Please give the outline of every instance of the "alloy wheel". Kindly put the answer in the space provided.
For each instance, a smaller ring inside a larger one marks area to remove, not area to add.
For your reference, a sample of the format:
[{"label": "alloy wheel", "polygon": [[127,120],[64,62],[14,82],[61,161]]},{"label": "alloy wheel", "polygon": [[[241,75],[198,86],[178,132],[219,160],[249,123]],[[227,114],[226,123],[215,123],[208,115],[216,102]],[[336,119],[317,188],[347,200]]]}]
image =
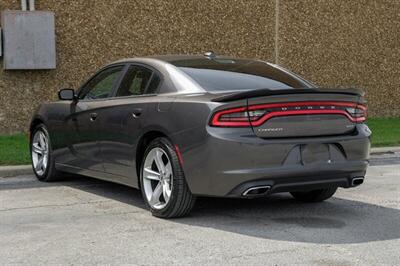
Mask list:
[{"label": "alloy wheel", "polygon": [[48,164],[49,148],[48,139],[46,135],[42,130],[37,130],[39,131],[36,131],[33,137],[31,146],[32,160],[34,171],[35,171],[37,175],[42,176],[46,171]]},{"label": "alloy wheel", "polygon": [[157,209],[163,209],[168,203],[171,197],[172,192],[173,180],[173,173],[170,159],[167,154],[163,149],[159,148],[153,148],[147,155],[145,159],[144,164],[142,171],[143,181],[143,187],[144,191],[147,201],[152,208]]}]

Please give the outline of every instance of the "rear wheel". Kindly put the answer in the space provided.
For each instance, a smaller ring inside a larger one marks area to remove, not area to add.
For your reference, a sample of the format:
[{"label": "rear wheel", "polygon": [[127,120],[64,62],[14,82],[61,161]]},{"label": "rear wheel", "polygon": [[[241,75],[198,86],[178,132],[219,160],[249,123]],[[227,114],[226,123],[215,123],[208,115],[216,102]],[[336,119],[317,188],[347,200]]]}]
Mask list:
[{"label": "rear wheel", "polygon": [[169,140],[165,138],[157,138],[149,144],[145,152],[144,159],[141,166],[140,177],[141,189],[144,200],[154,216],[165,218],[179,217],[187,215],[191,210],[195,202],[195,198],[190,191],[185,179],[184,173],[179,161],[178,156],[173,146]]},{"label": "rear wheel", "polygon": [[321,202],[332,197],[335,193],[337,191],[337,187],[333,187],[331,188],[330,188],[315,190],[303,192],[302,191],[296,192],[291,192],[291,195],[297,200],[305,202]]},{"label": "rear wheel", "polygon": [[33,170],[37,178],[41,181],[48,182],[57,180],[61,177],[61,173],[55,169],[55,165],[52,153],[52,148],[51,143],[48,132],[44,124],[38,124],[34,129],[31,136],[30,145],[32,165]]}]

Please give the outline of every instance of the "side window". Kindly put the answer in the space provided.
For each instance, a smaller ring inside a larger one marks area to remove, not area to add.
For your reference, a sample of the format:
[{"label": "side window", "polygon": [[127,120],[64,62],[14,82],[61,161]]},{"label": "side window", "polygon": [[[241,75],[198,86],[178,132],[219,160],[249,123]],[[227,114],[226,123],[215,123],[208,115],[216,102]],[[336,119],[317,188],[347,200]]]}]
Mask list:
[{"label": "side window", "polygon": [[101,99],[110,97],[114,86],[121,74],[124,66],[113,67],[109,68],[98,74],[91,80],[89,82],[85,87],[81,98],[86,100],[97,99]]},{"label": "side window", "polygon": [[158,92],[158,87],[161,81],[161,79],[157,73],[153,73],[153,75],[151,79],[151,81],[146,91],[146,94],[154,94]]},{"label": "side window", "polygon": [[144,94],[148,84],[152,76],[152,71],[146,68],[138,66],[131,66],[128,70],[117,92],[116,96],[119,97],[125,96],[140,95]]}]

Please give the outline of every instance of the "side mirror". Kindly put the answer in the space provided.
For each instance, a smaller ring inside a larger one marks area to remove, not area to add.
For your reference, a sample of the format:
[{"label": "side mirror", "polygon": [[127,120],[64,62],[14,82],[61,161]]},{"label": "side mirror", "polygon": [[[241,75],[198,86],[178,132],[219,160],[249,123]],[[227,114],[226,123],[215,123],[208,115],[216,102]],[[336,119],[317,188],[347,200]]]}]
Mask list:
[{"label": "side mirror", "polygon": [[74,90],[73,89],[65,88],[64,89],[60,89],[58,93],[59,99],[62,100],[72,100],[76,99],[76,95]]}]

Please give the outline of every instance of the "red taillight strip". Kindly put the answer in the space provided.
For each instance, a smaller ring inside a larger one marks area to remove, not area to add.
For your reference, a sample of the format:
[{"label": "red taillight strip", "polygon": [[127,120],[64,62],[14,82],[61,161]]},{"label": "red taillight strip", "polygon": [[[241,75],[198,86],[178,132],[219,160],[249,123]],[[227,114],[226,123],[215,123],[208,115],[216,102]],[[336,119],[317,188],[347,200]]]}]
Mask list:
[{"label": "red taillight strip", "polygon": [[[263,116],[259,119],[250,123],[253,126],[259,126],[268,120],[274,117],[282,116],[303,115],[331,114],[336,114],[346,116],[351,122],[358,123],[365,121],[367,119],[364,117],[358,117],[360,118],[353,117],[347,112],[344,110],[339,110],[330,109],[326,110],[302,110],[280,111],[273,111]],[[358,108],[364,111],[366,110],[366,107],[353,102],[319,101],[310,101],[306,102],[302,102],[280,103],[253,105],[248,107],[248,110],[256,110],[272,108],[279,108],[298,106],[334,106],[347,107]]]},{"label": "red taillight strip", "polygon": [[220,121],[220,117],[225,114],[248,111],[263,110],[273,108],[280,108],[298,106],[331,106],[348,107],[360,109],[366,112],[367,109],[366,106],[352,102],[334,101],[309,101],[305,102],[298,102],[280,103],[262,104],[249,106],[248,108],[244,107],[240,107],[221,111],[217,112],[213,117],[211,121],[211,126],[228,127],[240,127],[255,126],[259,126],[268,120],[274,117],[284,116],[303,115],[332,114],[342,115],[348,118],[351,122],[358,123],[364,122],[367,118],[365,116],[359,117],[354,117],[345,110],[332,109],[310,110],[292,110],[272,111],[262,116],[256,121]]},{"label": "red taillight strip", "polygon": [[329,114],[336,114],[345,116],[351,121],[356,123],[365,121],[365,117],[356,118],[352,117],[349,113],[343,110],[296,110],[292,111],[275,111],[267,114],[262,117],[258,120],[250,123],[253,126],[259,126],[268,120],[274,117],[284,116],[303,115],[311,115],[324,114],[322,115]]},{"label": "red taillight strip", "polygon": [[248,110],[253,110],[264,109],[282,107],[304,106],[335,106],[354,107],[358,107],[363,110],[367,109],[366,108],[366,107],[362,105],[358,105],[357,103],[351,102],[344,102],[316,101],[309,101],[307,102],[299,102],[281,103],[263,104],[257,105],[253,105],[248,107]]},{"label": "red taillight strip", "polygon": [[211,125],[213,126],[226,127],[246,127],[250,126],[250,125],[249,121],[221,121],[219,120],[222,115],[239,112],[243,112],[247,111],[247,108],[245,107],[238,107],[240,108],[235,108],[221,111],[217,112],[213,117],[211,121]]}]

